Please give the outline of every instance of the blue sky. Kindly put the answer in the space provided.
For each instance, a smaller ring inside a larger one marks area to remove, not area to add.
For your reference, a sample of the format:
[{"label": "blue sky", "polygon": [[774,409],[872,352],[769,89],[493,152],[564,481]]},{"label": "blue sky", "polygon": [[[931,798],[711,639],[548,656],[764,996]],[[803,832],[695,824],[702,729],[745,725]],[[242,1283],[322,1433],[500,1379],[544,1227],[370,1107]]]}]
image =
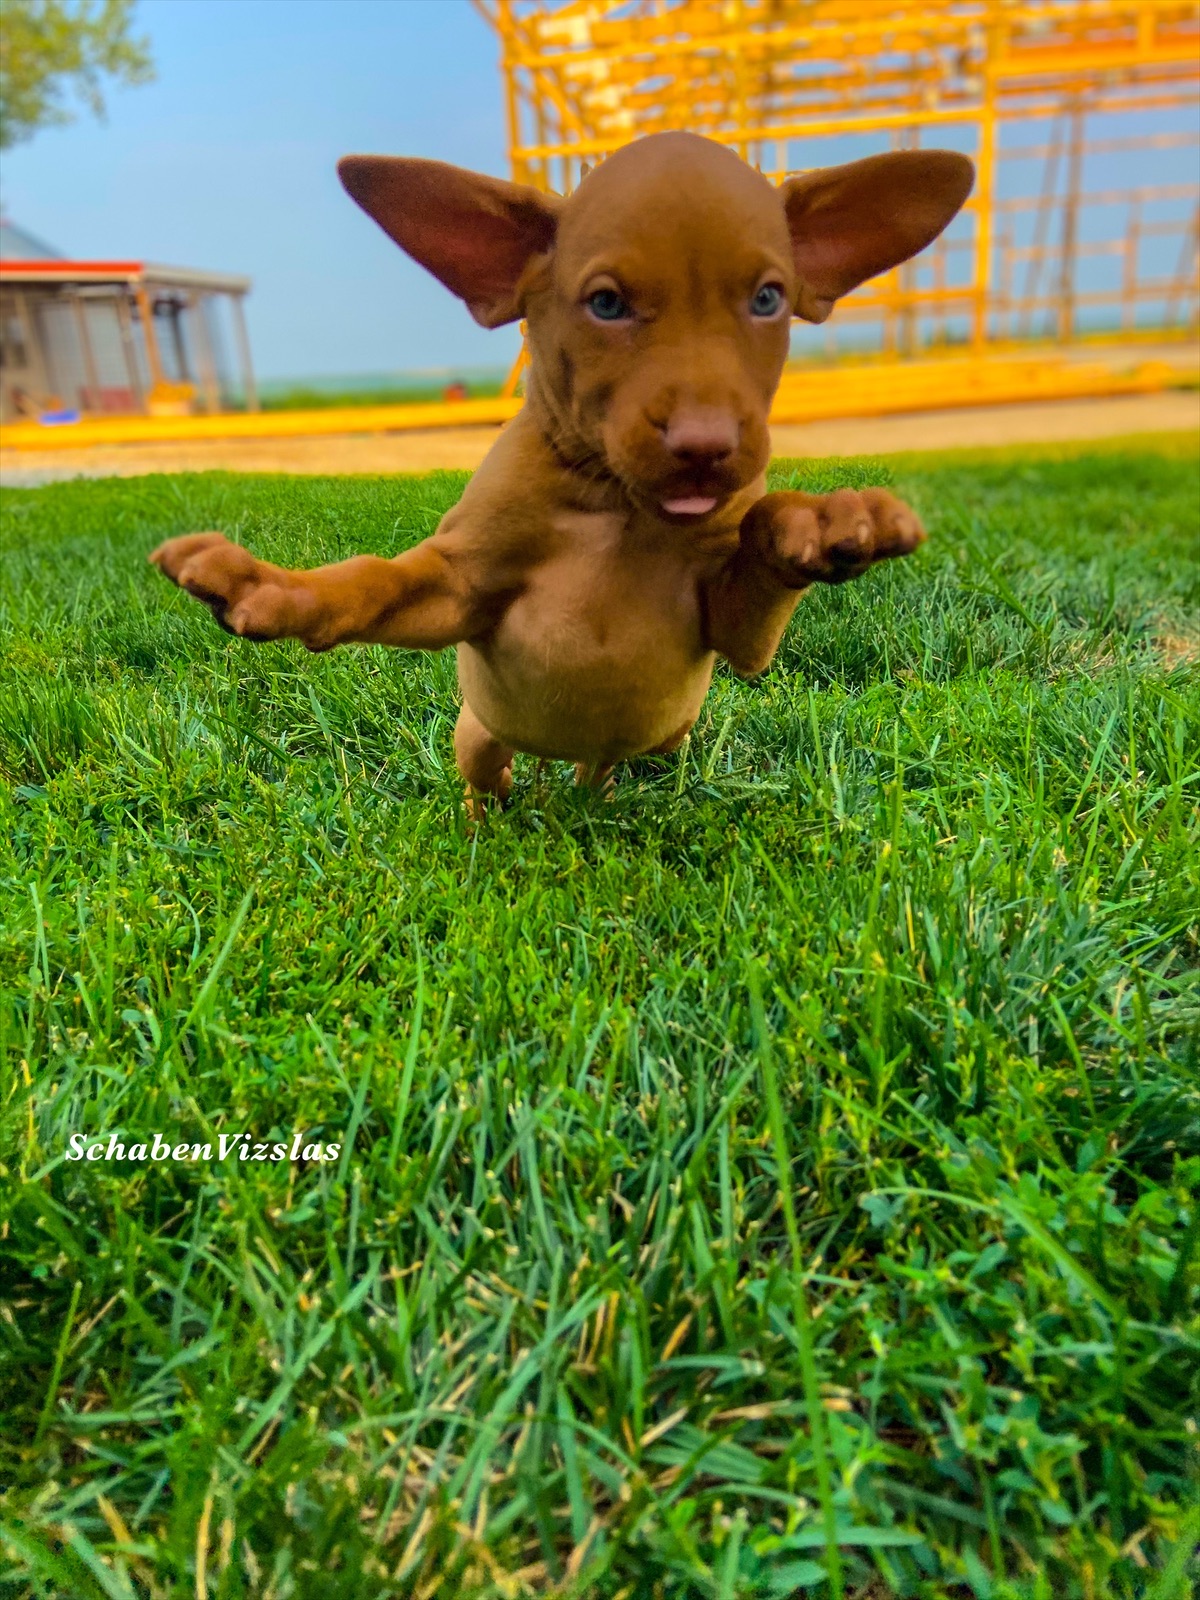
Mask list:
[{"label": "blue sky", "polygon": [[399,251],[351,202],[336,179],[335,161],[346,152],[413,153],[507,176],[497,40],[466,0],[140,0],[136,22],[150,38],[158,79],[150,86],[112,91],[105,124],[86,116],[4,153],[0,198],[7,216],[70,256],[124,257],[247,273],[255,280],[247,306],[257,369],[265,377],[400,370],[453,365],[506,365],[519,346],[516,330],[481,331],[459,303]]}]

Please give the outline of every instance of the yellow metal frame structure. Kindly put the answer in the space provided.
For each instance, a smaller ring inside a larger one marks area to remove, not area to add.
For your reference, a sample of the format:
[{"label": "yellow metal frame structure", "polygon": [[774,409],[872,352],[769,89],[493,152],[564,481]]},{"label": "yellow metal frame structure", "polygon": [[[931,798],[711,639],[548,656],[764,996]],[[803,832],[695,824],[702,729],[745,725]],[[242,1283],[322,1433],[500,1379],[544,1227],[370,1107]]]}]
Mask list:
[{"label": "yellow metal frame structure", "polygon": [[[1200,4],[1165,0],[761,0],[471,0],[500,38],[512,177],[540,189],[568,193],[590,167],[636,137],[667,129],[689,129],[729,145],[773,179],[875,150],[940,143],[964,150],[977,164],[977,185],[961,219],[920,258],[875,279],[847,298],[822,333],[824,359],[837,359],[848,330],[872,324],[878,354],[895,359],[958,353],[978,363],[1050,336],[1046,359],[1082,336],[1082,314],[1107,311],[1118,335],[1147,339],[1138,311],[1158,309],[1158,331],[1185,337],[1197,330],[1200,183],[1083,186],[1086,157],[1176,150],[1200,142],[1183,120],[1200,87]],[[1165,235],[1178,236],[1175,272],[1147,279],[1138,268],[1143,243]],[[1120,281],[1099,289],[1080,286],[1082,264],[1098,255],[1117,258]],[[1176,112],[1168,129],[1150,133],[1121,127],[1144,112]],[[1015,144],[1006,131],[1019,121],[1047,132]],[[1165,201],[1188,214],[1165,221],[1152,215]],[[1098,238],[1081,224],[1099,215],[1110,219]],[[863,385],[877,392],[882,376],[867,365]],[[814,159],[820,145],[834,139],[839,153]],[[1100,137],[1087,138],[1089,118],[1104,122]],[[1000,181],[1020,169],[1026,182]]]}]

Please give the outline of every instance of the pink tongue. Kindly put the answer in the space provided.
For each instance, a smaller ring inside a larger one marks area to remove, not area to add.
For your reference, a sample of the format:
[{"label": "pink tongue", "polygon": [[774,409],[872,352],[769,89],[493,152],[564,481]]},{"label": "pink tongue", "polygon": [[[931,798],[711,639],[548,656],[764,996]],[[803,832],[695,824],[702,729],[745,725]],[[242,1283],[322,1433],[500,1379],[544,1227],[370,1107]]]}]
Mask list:
[{"label": "pink tongue", "polygon": [[690,497],[663,501],[663,509],[671,514],[690,515],[704,515],[713,509],[717,503],[715,497]]}]

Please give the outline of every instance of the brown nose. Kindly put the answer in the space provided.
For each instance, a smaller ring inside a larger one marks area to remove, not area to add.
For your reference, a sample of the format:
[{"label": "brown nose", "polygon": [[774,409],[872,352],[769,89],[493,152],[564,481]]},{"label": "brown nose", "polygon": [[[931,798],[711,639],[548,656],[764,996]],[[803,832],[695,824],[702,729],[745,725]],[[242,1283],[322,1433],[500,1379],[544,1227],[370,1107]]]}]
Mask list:
[{"label": "brown nose", "polygon": [[737,448],[739,440],[738,420],[730,413],[714,406],[678,412],[672,416],[664,431],[664,440],[667,450],[688,465],[711,465],[726,460]]}]

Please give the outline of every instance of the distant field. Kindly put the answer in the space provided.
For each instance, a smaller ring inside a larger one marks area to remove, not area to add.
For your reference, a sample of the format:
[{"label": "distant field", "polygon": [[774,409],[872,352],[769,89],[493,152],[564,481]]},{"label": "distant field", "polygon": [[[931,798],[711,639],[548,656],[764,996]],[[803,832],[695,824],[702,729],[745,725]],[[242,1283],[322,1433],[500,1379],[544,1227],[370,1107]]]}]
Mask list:
[{"label": "distant field", "polygon": [[[776,486],[893,482],[925,516],[931,540],[915,559],[806,597],[770,672],[751,685],[720,671],[701,724],[679,757],[634,764],[608,803],[524,762],[509,811],[471,830],[451,761],[454,660],[373,649],[320,655],[232,640],[144,564],[162,537],[215,526],[292,565],[406,547],[432,530],[466,475],[385,479],[165,476],[7,492],[0,532],[0,1246],[0,1593],[50,1597],[654,1597],[921,1596],[933,1600],[1184,1600],[1194,1542],[1200,1147],[1200,577],[1195,439],[1177,443],[775,466]],[[337,1142],[336,1162],[68,1163],[71,1138],[207,1142],[244,1130],[260,1140]]]},{"label": "distant field", "polygon": [[398,375],[394,378],[298,381],[291,383],[267,383],[261,387],[260,401],[263,411],[279,411],[426,403],[441,399],[446,388],[454,382],[463,382],[471,398],[487,398],[500,394],[507,372],[500,368],[493,370],[474,369],[435,375]]}]

